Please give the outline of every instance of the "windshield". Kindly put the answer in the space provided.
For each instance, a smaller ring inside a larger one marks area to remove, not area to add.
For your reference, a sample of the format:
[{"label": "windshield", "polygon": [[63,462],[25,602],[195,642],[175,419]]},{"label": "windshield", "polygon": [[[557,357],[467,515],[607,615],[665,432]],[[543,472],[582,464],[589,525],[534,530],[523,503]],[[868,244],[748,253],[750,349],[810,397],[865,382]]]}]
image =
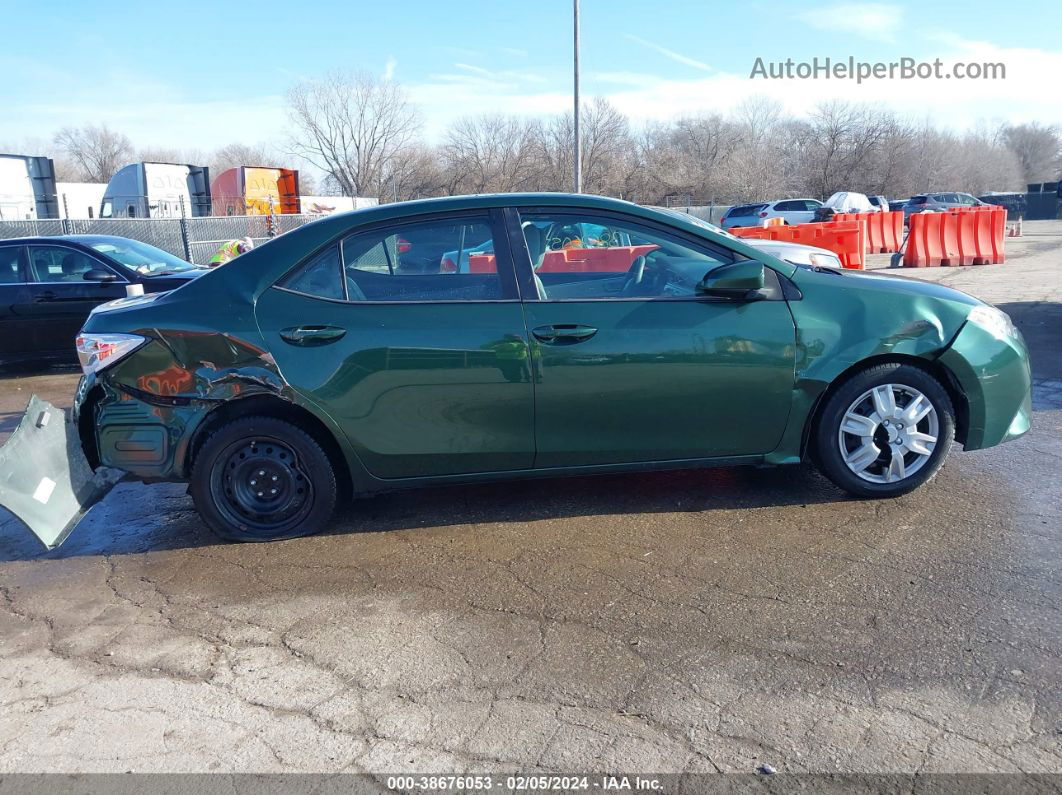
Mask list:
[{"label": "windshield", "polygon": [[167,252],[148,244],[133,240],[107,240],[89,243],[93,249],[113,259],[140,274],[151,277],[194,270],[198,267]]}]

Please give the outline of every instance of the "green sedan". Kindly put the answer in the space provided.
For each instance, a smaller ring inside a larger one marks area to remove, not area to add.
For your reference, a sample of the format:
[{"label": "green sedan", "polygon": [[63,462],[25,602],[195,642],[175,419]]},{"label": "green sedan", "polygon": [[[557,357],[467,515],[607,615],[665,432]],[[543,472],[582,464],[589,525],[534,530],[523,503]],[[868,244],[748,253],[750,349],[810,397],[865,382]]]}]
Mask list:
[{"label": "green sedan", "polygon": [[[238,540],[278,539],[320,531],[343,500],[384,490],[485,480],[711,466],[796,464],[810,458],[840,489],[866,498],[895,497],[933,478],[956,439],[969,451],[1015,439],[1030,428],[1030,371],[1025,342],[1004,313],[954,289],[900,277],[795,265],[680,216],[602,197],[553,193],[449,197],[388,205],[330,217],[297,229],[170,293],[116,301],[94,310],[77,341],[83,368],[72,427],[93,470],[116,470],[146,481],[187,481],[201,516],[222,537]],[[57,517],[52,542],[70,529],[69,517]]]}]

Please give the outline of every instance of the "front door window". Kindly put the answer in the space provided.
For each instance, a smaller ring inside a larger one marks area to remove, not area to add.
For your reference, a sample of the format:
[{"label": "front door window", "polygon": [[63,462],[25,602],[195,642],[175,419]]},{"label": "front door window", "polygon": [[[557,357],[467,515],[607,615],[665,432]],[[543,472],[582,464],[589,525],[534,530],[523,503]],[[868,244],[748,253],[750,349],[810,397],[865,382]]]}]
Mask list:
[{"label": "front door window", "polygon": [[706,247],[694,246],[677,237],[637,223],[589,215],[529,213],[521,215],[524,239],[536,278],[540,300],[563,301],[618,298],[641,299],[666,298],[693,298],[696,294],[696,286],[708,271],[733,259],[728,253],[711,251]]}]

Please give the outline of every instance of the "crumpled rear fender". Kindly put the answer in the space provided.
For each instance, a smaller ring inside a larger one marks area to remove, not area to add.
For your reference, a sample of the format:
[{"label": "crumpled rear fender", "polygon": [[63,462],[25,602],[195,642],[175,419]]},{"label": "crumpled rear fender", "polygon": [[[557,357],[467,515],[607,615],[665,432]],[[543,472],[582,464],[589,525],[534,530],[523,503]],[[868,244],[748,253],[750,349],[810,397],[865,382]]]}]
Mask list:
[{"label": "crumpled rear fender", "polygon": [[64,411],[33,395],[18,428],[0,449],[0,505],[10,510],[49,550],[60,545],[89,510],[121,480],[124,472],[104,466],[93,472],[84,454],[76,425],[68,420]]},{"label": "crumpled rear fender", "polygon": [[83,427],[100,463],[125,470],[146,481],[186,479],[189,447],[197,429],[211,411],[229,401],[263,394],[294,402],[295,396],[267,352],[250,342],[232,335],[153,329],[149,343],[95,377],[87,377],[80,388],[76,405],[79,414],[89,412]]}]

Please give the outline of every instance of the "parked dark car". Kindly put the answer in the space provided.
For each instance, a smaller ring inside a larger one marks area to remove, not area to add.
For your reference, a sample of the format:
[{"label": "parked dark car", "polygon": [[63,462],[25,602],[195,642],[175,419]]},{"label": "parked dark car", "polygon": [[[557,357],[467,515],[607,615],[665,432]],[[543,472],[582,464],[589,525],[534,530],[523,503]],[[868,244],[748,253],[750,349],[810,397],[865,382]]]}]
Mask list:
[{"label": "parked dark car", "polygon": [[815,199],[796,198],[733,206],[720,218],[720,226],[724,229],[759,226],[764,221],[780,217],[785,225],[797,225],[810,222],[815,211],[823,204]]},{"label": "parked dark car", "polygon": [[981,196],[979,200],[986,204],[1005,207],[1008,212],[1008,219],[1012,220],[1023,217],[1027,214],[1027,200],[1025,194],[1021,193],[994,193]]},{"label": "parked dark car", "polygon": [[904,199],[905,200],[892,200],[888,202],[888,210],[891,212],[897,211],[901,211],[908,200]]},{"label": "parked dark car", "polygon": [[77,362],[75,337],[94,307],[126,295],[126,285],[142,283],[145,294],[175,289],[206,271],[153,246],[121,237],[97,235],[72,236],[20,238],[0,241],[0,365],[31,362],[64,361]]},{"label": "parked dark car", "polygon": [[977,206],[983,206],[985,203],[966,193],[946,192],[948,193],[931,193],[915,195],[908,199],[903,208],[905,219],[912,214],[924,212],[944,212],[950,209]]}]

